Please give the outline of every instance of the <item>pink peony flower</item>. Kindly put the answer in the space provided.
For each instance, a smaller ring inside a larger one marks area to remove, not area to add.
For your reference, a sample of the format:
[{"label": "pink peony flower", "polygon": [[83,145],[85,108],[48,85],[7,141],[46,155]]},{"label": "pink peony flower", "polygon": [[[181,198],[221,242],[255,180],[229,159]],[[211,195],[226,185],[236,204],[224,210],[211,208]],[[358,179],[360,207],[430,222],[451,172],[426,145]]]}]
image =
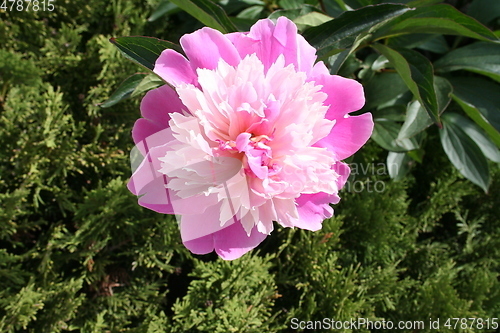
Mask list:
[{"label": "pink peony flower", "polygon": [[180,41],[187,58],[173,50],[166,49],[156,61],[154,71],[169,84],[148,92],[141,103],[142,118],[137,121],[132,132],[136,147],[145,157],[132,176],[128,189],[139,197],[140,205],[158,212],[177,215],[183,244],[193,253],[204,254],[214,251],[224,259],[235,259],[254,248],[273,231],[273,220],[285,227],[297,227],[314,231],[320,229],[323,220],[334,215],[330,204],[339,203],[338,193],[348,178],[350,169],[342,160],[356,152],[370,137],[374,126],[370,113],[349,117],[350,112],[358,110],[365,104],[362,86],[356,81],[331,74],[322,62],[316,63],[315,49],[307,43],[290,20],[281,16],[275,24],[269,19],[259,20],[249,32],[225,34],[207,27],[182,37]]}]

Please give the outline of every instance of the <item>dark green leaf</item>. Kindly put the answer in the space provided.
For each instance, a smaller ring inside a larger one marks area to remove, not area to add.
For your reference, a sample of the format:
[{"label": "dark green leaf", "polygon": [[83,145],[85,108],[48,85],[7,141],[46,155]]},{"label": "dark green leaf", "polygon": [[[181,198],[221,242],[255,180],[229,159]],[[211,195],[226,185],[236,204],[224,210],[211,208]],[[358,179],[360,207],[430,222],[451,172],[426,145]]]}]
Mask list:
[{"label": "dark green leaf", "polygon": [[486,158],[478,146],[453,120],[448,114],[442,116],[443,123],[443,127],[440,131],[441,142],[445,152],[452,163],[465,177],[482,188],[486,193],[490,183],[490,177],[488,165]]},{"label": "dark green leaf", "polygon": [[317,50],[318,57],[326,57],[352,47],[359,35],[363,33],[368,33],[371,29],[380,27],[396,17],[401,15],[411,9],[402,5],[385,4],[381,5],[365,7],[358,10],[346,12],[333,20],[306,30],[303,35]]},{"label": "dark green leaf", "polygon": [[268,18],[273,20],[278,18],[279,17],[284,16],[290,19],[290,20],[294,20],[297,18],[312,12],[316,12],[319,10],[313,6],[307,5],[305,5],[300,8],[289,9],[285,10],[277,10],[270,14]]},{"label": "dark green leaf", "polygon": [[494,41],[498,42],[498,39],[493,32],[472,18],[462,13],[450,5],[438,4],[439,5],[419,7],[400,16],[375,33],[375,38],[381,38],[413,33],[421,33],[442,34],[457,35],[469,37],[487,41]]},{"label": "dark green leaf", "polygon": [[209,0],[170,0],[170,1],[205,25],[218,30],[224,33],[233,32],[238,31],[222,8],[216,4]]},{"label": "dark green leaf", "polygon": [[122,82],[115,92],[110,96],[108,100],[99,105],[103,108],[107,108],[112,106],[125,99],[129,98],[137,87],[141,82],[147,75],[143,73],[137,73],[127,78],[127,79]]},{"label": "dark green leaf", "polygon": [[449,79],[454,89],[453,98],[476,123],[485,130],[496,145],[500,148],[500,86],[493,82],[481,78],[471,77],[465,78],[451,78]]},{"label": "dark green leaf", "polygon": [[[400,132],[398,135],[398,139],[410,138],[424,130],[432,124],[432,121],[426,111],[421,105],[419,101],[414,101],[408,105],[405,122],[402,127]],[[451,100],[452,87],[448,80],[435,76],[434,85],[437,97],[438,105],[438,109],[440,114],[446,109]]]},{"label": "dark green leaf", "polygon": [[438,107],[436,93],[434,89],[434,78],[432,65],[428,59],[419,53],[408,49],[401,49],[395,50],[381,44],[374,44],[373,47],[385,56],[395,68],[405,83],[426,110],[433,121],[439,123]]},{"label": "dark green leaf", "polygon": [[444,2],[444,0],[414,0],[407,3],[407,6],[412,7],[418,7],[427,6],[439,3]]},{"label": "dark green leaf", "polygon": [[280,7],[286,10],[299,8],[303,6],[305,1],[303,0],[280,0],[279,3]]},{"label": "dark green leaf", "polygon": [[449,49],[445,39],[443,35],[427,34],[419,33],[421,34],[409,34],[393,37],[388,40],[388,47],[402,47],[411,49],[416,48],[424,49],[436,53],[446,53]]},{"label": "dark green leaf", "polygon": [[492,161],[500,164],[500,154],[499,150],[495,145],[488,137],[480,127],[470,120],[456,113],[446,113],[447,121],[452,123],[464,131],[478,146],[486,157]]},{"label": "dark green leaf", "polygon": [[418,142],[416,138],[398,140],[397,136],[401,129],[401,125],[393,121],[386,119],[376,119],[373,132],[371,138],[376,142],[382,147],[387,150],[395,152],[404,152],[415,149],[419,148]]},{"label": "dark green leaf", "polygon": [[259,19],[264,9],[264,7],[260,5],[256,5],[249,7],[240,12],[237,16],[238,18],[255,20]]},{"label": "dark green leaf", "polygon": [[157,59],[163,50],[168,49],[173,49],[181,53],[180,47],[176,44],[155,38],[136,36],[126,37],[111,38],[110,42],[117,46],[127,58],[151,70],[153,70]]},{"label": "dark green leaf", "polygon": [[148,19],[148,21],[152,22],[165,15],[170,15],[178,11],[179,11],[179,7],[167,0],[162,0],[159,4],[155,10]]},{"label": "dark green leaf", "polygon": [[387,72],[383,72],[372,77],[369,81],[364,84],[366,103],[364,110],[371,110],[375,108],[381,108],[398,103],[406,105],[408,100],[401,101],[405,95],[409,95],[411,100],[411,93],[409,93],[408,89],[401,77],[401,76],[396,73]]},{"label": "dark green leaf", "polygon": [[145,77],[142,80],[136,88],[131,95],[131,97],[134,97],[142,93],[161,86],[165,84],[165,82],[159,77],[155,74],[150,74]]},{"label": "dark green leaf", "polygon": [[452,51],[434,63],[437,72],[447,72],[464,69],[491,77],[496,81],[500,81],[500,44],[489,43],[485,42],[478,42]]},{"label": "dark green leaf", "polygon": [[420,49],[432,52],[439,54],[443,54],[448,52],[449,51],[449,47],[444,36],[442,35],[430,35],[431,38],[430,38],[426,40],[421,44],[417,46]]},{"label": "dark green leaf", "polygon": [[467,10],[467,14],[476,19],[482,23],[486,25],[490,23],[495,19],[500,17],[500,1],[496,0],[474,0],[470,5]]}]

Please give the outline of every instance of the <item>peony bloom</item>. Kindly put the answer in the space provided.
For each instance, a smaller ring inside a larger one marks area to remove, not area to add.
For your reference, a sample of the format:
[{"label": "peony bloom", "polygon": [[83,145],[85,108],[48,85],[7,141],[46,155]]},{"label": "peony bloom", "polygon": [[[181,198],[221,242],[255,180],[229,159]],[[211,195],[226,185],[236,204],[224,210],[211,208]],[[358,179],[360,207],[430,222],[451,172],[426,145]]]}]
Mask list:
[{"label": "peony bloom", "polygon": [[370,137],[374,126],[370,113],[349,117],[350,112],[358,110],[365,104],[362,86],[356,81],[331,74],[322,62],[316,63],[315,49],[307,43],[290,20],[281,16],[275,23],[268,19],[258,21],[249,32],[224,34],[209,28],[204,28],[182,37],[180,41],[187,58],[173,50],[164,50],[156,62],[154,72],[169,84],[148,92],[141,103],[142,118],[135,123],[132,133],[137,148],[145,157],[131,177],[129,189],[138,196],[140,205],[158,212],[177,216],[184,245],[193,253],[204,254],[214,251],[224,259],[235,259],[257,246],[273,231],[273,220],[285,227],[296,227],[314,231],[320,229],[323,220],[332,216],[334,210],[329,206],[339,202],[338,192],[344,185],[351,169],[341,161],[356,152]]}]

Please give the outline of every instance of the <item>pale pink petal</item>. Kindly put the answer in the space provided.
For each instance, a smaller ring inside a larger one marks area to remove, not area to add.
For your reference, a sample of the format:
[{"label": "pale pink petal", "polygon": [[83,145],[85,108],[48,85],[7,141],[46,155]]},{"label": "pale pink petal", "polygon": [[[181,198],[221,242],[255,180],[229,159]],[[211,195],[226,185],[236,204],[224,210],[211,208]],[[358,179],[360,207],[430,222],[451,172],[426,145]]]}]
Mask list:
[{"label": "pale pink petal", "polygon": [[324,87],[320,90],[328,95],[328,96],[324,104],[330,106],[325,118],[332,120],[341,118],[348,113],[359,110],[363,107],[365,100],[362,86],[359,82],[336,75],[322,75],[308,79]]},{"label": "pale pink petal", "polygon": [[314,194],[303,194],[296,199],[297,207],[299,218],[295,225],[297,227],[308,230],[314,231],[321,230],[323,219],[330,218],[333,214],[333,210],[329,203],[336,204],[340,201],[340,198],[335,194],[330,195],[322,192]]},{"label": "pale pink petal", "polygon": [[197,79],[196,72],[191,66],[190,62],[182,55],[171,49],[165,49],[160,55],[156,61],[153,72],[160,76],[165,81],[175,86],[185,83],[186,84],[197,84]]},{"label": "pale pink petal", "polygon": [[183,241],[183,244],[192,252],[196,254],[204,254],[212,252],[215,248],[216,253],[222,258],[226,260],[233,260],[240,257],[260,244],[268,235],[258,232],[256,227],[253,228],[249,237],[240,222],[237,222],[221,230],[209,235],[188,241]]},{"label": "pale pink petal", "polygon": [[236,49],[226,36],[216,30],[205,27],[190,34],[186,34],[179,40],[182,47],[189,59],[192,69],[202,68],[213,69],[217,67],[220,59],[222,59],[231,66],[236,66],[241,59]]},{"label": "pale pink petal", "polygon": [[240,33],[234,33],[226,36],[233,42],[242,58],[250,54],[256,53],[259,58],[263,63],[266,72],[274,62],[275,63],[279,56],[283,54],[285,61],[285,65],[293,64],[297,71],[310,72],[316,59],[315,53],[315,49],[305,41],[303,37],[297,34],[297,28],[294,23],[285,17],[279,17],[275,25],[271,20],[260,20],[253,26],[248,34]]},{"label": "pale pink petal", "polygon": [[167,180],[166,176],[158,172],[160,165],[158,157],[163,156],[169,148],[167,143],[165,145],[148,149],[148,153],[142,162],[132,176],[127,186],[130,191],[135,195],[140,196],[139,201],[140,205],[158,212],[168,214],[174,213],[169,194],[165,186]]},{"label": "pale pink petal", "polygon": [[350,116],[338,119],[329,135],[316,143],[315,146],[324,147],[335,153],[338,160],[342,160],[350,156],[360,149],[367,141],[370,137],[373,129],[374,124],[370,113],[366,113],[358,116]]}]

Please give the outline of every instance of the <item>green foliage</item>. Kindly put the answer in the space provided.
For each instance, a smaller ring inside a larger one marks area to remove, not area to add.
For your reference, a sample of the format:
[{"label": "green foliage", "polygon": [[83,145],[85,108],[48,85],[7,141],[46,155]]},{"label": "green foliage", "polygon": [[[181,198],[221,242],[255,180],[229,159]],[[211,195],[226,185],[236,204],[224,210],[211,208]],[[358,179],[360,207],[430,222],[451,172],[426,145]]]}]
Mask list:
[{"label": "green foliage", "polygon": [[[128,39],[119,36],[142,35],[175,41],[202,25],[173,4],[162,1],[60,0],[53,12],[0,12],[0,258],[0,332],[288,332],[293,318],[304,320],[367,318],[374,320],[424,320],[449,317],[494,318],[500,313],[500,218],[498,214],[500,192],[498,95],[496,41],[490,30],[453,8],[433,0],[400,1],[417,10],[376,0],[265,0],[218,1],[220,8],[208,1],[189,0],[189,11],[204,10],[196,16],[228,29],[246,29],[260,17],[285,15],[297,21],[310,41],[318,44],[331,71],[362,81],[368,102],[362,112],[371,111],[377,121],[373,140],[350,161],[353,175],[346,186],[334,218],[326,220],[318,232],[277,228],[255,251],[229,263],[213,256],[193,256],[181,243],[176,219],[141,208],[125,186],[130,173],[128,153],[133,146],[129,131],[139,115],[139,96],[160,83],[154,76],[141,76],[102,108],[127,76],[144,68],[126,59],[109,38],[131,53],[150,51],[149,64],[162,48],[145,47],[144,38]],[[498,29],[498,13],[488,0],[474,0],[467,12],[492,29]],[[466,179],[449,161],[450,151],[455,166],[482,167],[490,171],[474,172],[488,189],[487,194]],[[433,124],[427,110],[443,121],[443,129]],[[448,135],[448,143],[442,146],[439,140]],[[163,46],[175,44],[154,40]]]}]

